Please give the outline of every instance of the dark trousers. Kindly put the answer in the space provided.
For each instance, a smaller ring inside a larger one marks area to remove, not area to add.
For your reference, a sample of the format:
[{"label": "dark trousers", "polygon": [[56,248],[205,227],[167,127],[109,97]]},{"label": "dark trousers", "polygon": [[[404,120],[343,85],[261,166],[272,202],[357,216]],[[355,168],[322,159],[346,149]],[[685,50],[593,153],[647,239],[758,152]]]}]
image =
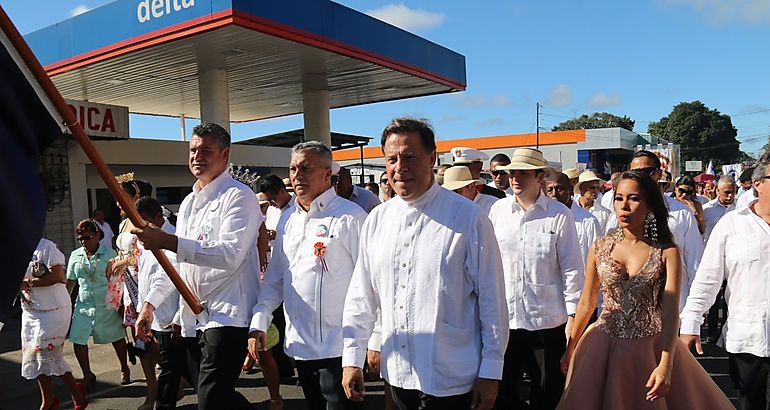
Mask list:
[{"label": "dark trousers", "polygon": [[407,390],[391,386],[391,391],[394,402],[399,410],[466,410],[470,408],[472,400],[472,391],[464,394],[444,397],[438,397],[429,395],[416,390]]},{"label": "dark trousers", "polygon": [[340,410],[363,409],[362,404],[356,403],[347,399],[342,386],[342,372],[341,357],[315,360],[295,360],[300,384],[302,388],[307,406],[312,410]]},{"label": "dark trousers", "polygon": [[[707,318],[708,330],[708,336],[713,339],[714,344],[720,336],[722,327],[723,327],[726,317],[726,305],[724,297],[726,282],[724,282],[720,290],[714,303],[708,312]],[[720,318],[720,310],[724,310]]]},{"label": "dark trousers", "polygon": [[760,357],[744,353],[729,355],[730,375],[736,386],[739,396],[739,410],[770,410],[770,358],[764,357]]},{"label": "dark trousers", "polygon": [[519,389],[525,370],[531,378],[530,399],[530,409],[554,409],[560,400],[564,388],[565,378],[560,369],[560,361],[566,349],[565,324],[554,328],[531,331],[521,329],[511,330],[504,363],[503,376],[495,409],[516,409],[525,408],[520,393]]},{"label": "dark trousers", "polygon": [[194,379],[187,367],[187,356],[191,355],[191,362],[200,364],[200,349],[197,338],[182,338],[172,339],[172,332],[158,332],[153,330],[152,332],[159,345],[159,364],[161,369],[157,379],[158,383],[158,389],[156,403],[156,410],[172,410],[176,408],[177,399],[181,377],[185,377],[192,386],[196,386],[198,370],[194,371],[195,377]]},{"label": "dark trousers", "polygon": [[248,328],[234,327],[219,327],[196,332],[201,353],[197,387],[199,410],[229,409],[246,409],[251,407],[250,403],[239,393],[234,390],[240,374],[247,349]]}]

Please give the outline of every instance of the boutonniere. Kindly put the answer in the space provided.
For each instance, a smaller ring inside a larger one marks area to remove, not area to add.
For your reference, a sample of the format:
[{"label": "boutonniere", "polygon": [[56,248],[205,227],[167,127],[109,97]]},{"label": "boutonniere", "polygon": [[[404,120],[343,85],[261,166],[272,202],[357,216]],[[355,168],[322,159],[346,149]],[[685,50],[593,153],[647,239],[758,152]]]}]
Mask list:
[{"label": "boutonniere", "polygon": [[328,267],[324,259],[324,255],[327,250],[326,244],[320,241],[314,244],[313,248],[314,256],[318,257],[321,263],[322,272],[324,273],[328,271]]}]

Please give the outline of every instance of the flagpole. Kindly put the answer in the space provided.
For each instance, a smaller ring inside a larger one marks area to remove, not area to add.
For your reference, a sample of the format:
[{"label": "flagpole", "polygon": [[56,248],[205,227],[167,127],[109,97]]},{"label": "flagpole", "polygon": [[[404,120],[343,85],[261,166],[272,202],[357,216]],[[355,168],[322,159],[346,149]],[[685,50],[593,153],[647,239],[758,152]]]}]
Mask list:
[{"label": "flagpole", "polygon": [[[59,114],[64,119],[64,124],[71,132],[102,178],[110,192],[120,205],[134,226],[142,228],[147,226],[146,222],[141,218],[134,205],[119,186],[114,176],[77,120],[75,114],[71,111],[56,87],[50,79],[39,62],[2,7],[0,5],[0,27],[13,45]],[[196,315],[204,309],[199,300],[189,289],[162,250],[152,250],[155,256],[180,294]]]}]

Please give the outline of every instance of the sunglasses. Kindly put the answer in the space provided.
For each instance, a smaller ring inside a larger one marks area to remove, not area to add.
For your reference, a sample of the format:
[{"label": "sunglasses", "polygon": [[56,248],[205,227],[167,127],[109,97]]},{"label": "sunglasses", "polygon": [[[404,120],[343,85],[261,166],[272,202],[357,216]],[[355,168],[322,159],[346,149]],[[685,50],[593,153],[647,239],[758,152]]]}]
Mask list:
[{"label": "sunglasses", "polygon": [[510,173],[506,170],[493,170],[495,171],[491,171],[491,173],[492,175],[498,177],[496,176],[510,175]]},{"label": "sunglasses", "polygon": [[642,168],[639,168],[632,170],[635,171],[641,172],[650,176],[654,175],[659,169],[660,168],[652,167],[646,167]]},{"label": "sunglasses", "polygon": [[86,241],[91,239],[95,236],[93,235],[80,235],[82,236],[77,236],[77,240],[80,241]]},{"label": "sunglasses", "polygon": [[686,195],[691,195],[695,192],[692,190],[685,189],[681,188],[678,188],[677,190],[679,194]]}]

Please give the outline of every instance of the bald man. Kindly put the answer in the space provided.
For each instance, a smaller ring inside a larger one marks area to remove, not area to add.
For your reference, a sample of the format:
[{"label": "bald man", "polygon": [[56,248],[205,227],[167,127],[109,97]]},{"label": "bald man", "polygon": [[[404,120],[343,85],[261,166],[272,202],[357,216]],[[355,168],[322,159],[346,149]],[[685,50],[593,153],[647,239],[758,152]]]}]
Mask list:
[{"label": "bald man", "polygon": [[717,196],[715,199],[710,201],[703,206],[704,215],[706,223],[706,228],[704,233],[704,237],[707,242],[714,227],[719,220],[727,213],[735,209],[735,199],[737,191],[737,185],[734,179],[729,176],[724,176],[718,181],[716,190]]}]

